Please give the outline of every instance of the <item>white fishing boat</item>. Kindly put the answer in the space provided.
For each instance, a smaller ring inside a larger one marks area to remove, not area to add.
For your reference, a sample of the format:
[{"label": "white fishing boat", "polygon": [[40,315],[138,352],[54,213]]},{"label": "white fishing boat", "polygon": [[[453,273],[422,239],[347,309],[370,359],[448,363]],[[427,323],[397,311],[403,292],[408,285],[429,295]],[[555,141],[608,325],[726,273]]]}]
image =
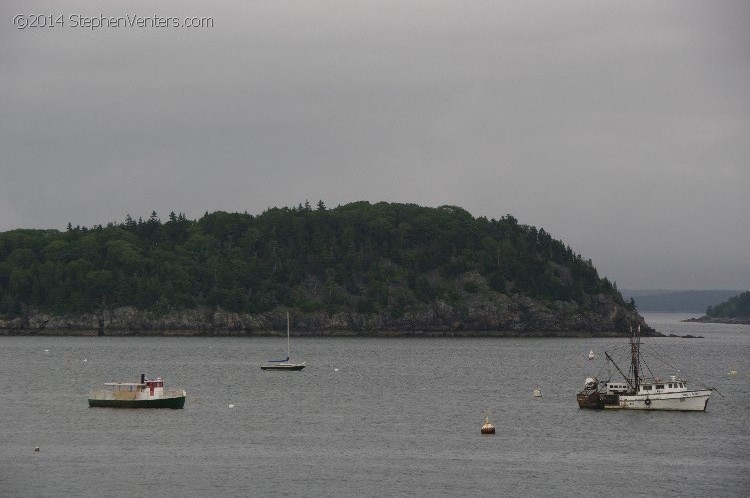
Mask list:
[{"label": "white fishing boat", "polygon": [[[686,380],[681,379],[676,375],[671,375],[665,380],[650,374],[650,370],[641,357],[640,345],[640,325],[635,333],[631,333],[630,346],[630,369],[626,374],[617,364],[609,352],[605,352],[607,362],[615,367],[623,379],[616,381],[600,381],[595,377],[586,378],[584,389],[576,395],[579,408],[594,409],[627,409],[683,411],[705,411],[712,389],[690,389]],[[650,376],[642,375],[648,369]]]},{"label": "white fishing boat", "polygon": [[287,355],[285,359],[279,360],[269,360],[268,364],[260,366],[262,370],[299,371],[306,367],[306,362],[298,363],[293,363],[289,361],[290,357],[289,350],[290,352],[290,331],[289,314],[287,311]]},{"label": "white fishing boat", "polygon": [[152,380],[146,379],[145,374],[141,374],[140,382],[113,382],[105,383],[108,389],[91,391],[88,402],[90,407],[131,408],[162,408],[183,409],[187,393],[182,389],[165,390],[163,378],[158,377]]}]

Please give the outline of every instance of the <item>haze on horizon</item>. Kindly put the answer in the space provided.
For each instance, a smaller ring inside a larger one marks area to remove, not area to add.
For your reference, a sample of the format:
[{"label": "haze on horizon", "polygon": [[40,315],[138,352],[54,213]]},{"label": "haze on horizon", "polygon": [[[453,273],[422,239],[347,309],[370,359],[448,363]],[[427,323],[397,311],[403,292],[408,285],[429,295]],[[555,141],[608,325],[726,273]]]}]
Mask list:
[{"label": "haze on horizon", "polygon": [[[172,210],[193,219],[215,210],[260,213],[269,207],[323,201],[330,207],[361,200],[461,206],[476,216],[497,218],[510,213],[521,223],[543,228],[584,256],[621,289],[746,289],[750,287],[750,56],[750,3],[743,0],[712,2],[693,0],[610,2],[578,1],[542,2],[299,0],[203,2],[170,0],[121,2],[14,0],[0,6],[4,24],[0,36],[0,232],[20,228],[64,228],[68,224],[89,226],[158,214],[163,221]],[[69,15],[212,18],[213,28],[72,27]],[[14,17],[31,13],[65,15],[66,27],[16,29]]]}]

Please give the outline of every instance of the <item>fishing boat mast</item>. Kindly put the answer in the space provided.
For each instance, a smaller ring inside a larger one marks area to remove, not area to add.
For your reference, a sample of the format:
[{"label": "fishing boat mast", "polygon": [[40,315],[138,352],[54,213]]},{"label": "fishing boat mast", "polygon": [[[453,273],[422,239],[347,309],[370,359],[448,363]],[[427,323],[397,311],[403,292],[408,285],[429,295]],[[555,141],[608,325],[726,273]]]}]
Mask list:
[{"label": "fishing boat mast", "polygon": [[630,340],[631,344],[631,367],[633,374],[633,389],[637,391],[640,382],[639,369],[640,357],[639,353],[640,339],[640,325],[638,325],[635,333],[631,326],[631,336]]},{"label": "fishing boat mast", "polygon": [[605,351],[605,355],[607,359],[617,370],[631,387],[635,392],[635,387],[633,386],[632,379],[621,370],[620,368],[609,353]]}]

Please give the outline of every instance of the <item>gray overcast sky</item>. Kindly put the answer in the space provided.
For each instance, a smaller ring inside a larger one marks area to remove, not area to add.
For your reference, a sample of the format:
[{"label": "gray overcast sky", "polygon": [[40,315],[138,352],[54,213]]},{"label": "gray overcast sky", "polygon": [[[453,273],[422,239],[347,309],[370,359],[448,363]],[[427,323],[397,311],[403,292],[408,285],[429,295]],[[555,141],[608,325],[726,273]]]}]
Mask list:
[{"label": "gray overcast sky", "polygon": [[[158,213],[164,221],[171,210],[195,219],[215,209],[259,214],[267,208],[322,200],[330,207],[358,200],[460,205],[476,216],[497,218],[510,213],[522,223],[544,228],[579,252],[621,288],[706,289],[750,287],[750,1],[639,1],[249,0],[220,2],[176,0],[40,1],[3,1],[0,34],[0,231],[20,228],[64,228],[68,222],[88,226]],[[80,16],[103,17],[212,17],[213,28],[137,27],[75,28]],[[17,29],[15,15],[62,15],[63,27]]]}]

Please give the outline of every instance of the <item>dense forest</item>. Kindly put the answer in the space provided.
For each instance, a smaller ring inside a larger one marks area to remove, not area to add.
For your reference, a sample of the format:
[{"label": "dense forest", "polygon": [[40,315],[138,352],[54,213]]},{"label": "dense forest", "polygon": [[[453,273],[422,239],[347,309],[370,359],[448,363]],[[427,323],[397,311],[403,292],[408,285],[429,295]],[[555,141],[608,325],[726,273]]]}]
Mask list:
[{"label": "dense forest", "polygon": [[750,291],[746,291],[723,302],[714,306],[709,306],[706,312],[707,316],[712,318],[723,317],[733,318],[746,317],[750,317]]},{"label": "dense forest", "polygon": [[526,297],[544,303],[563,302],[570,306],[589,307],[593,295],[604,295],[626,310],[634,310],[633,302],[626,303],[612,282],[599,277],[593,265],[542,229],[520,224],[510,214],[495,220],[475,216],[456,206],[431,208],[410,204],[355,202],[329,210],[322,201],[313,206],[306,202],[296,207],[271,208],[259,215],[221,212],[207,213],[195,222],[172,212],[163,223],[155,212],[146,220],[127,217],[124,222],[86,227],[68,225],[67,231],[21,229],[0,233],[0,317],[22,317],[32,309],[53,314],[90,313],[127,306],[159,315],[182,309],[219,308],[239,313],[260,314],[282,307],[303,312],[382,314],[398,317],[428,303],[440,302],[460,308],[466,296],[482,292]]}]

